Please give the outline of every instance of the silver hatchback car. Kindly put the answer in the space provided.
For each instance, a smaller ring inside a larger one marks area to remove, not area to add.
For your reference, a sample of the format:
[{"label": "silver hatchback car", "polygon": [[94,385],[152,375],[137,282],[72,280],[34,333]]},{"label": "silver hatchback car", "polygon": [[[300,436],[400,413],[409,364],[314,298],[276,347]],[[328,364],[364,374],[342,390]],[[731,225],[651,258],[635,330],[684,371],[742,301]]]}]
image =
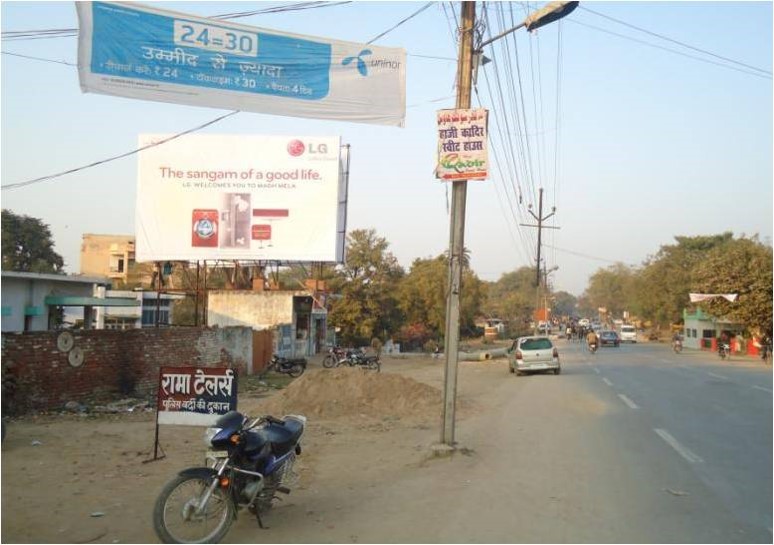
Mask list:
[{"label": "silver hatchback car", "polygon": [[519,375],[529,372],[546,371],[552,371],[557,375],[561,373],[561,365],[558,351],[549,338],[544,336],[518,337],[508,351],[509,372]]}]

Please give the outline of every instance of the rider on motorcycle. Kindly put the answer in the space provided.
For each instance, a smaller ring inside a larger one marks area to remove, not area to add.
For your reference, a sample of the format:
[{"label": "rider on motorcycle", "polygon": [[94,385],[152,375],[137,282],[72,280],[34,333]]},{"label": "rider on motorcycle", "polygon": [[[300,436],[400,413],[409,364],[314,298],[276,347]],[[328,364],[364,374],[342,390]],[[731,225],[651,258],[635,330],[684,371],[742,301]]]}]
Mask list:
[{"label": "rider on motorcycle", "polygon": [[587,344],[590,350],[592,345],[597,346],[598,344],[598,338],[596,332],[592,329],[590,329],[586,337]]}]

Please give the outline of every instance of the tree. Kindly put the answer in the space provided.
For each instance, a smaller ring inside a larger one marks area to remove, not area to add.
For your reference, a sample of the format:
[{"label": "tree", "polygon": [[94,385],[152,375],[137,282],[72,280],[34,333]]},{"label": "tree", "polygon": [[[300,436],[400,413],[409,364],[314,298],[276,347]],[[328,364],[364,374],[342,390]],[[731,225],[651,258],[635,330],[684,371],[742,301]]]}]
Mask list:
[{"label": "tree", "polygon": [[754,237],[726,241],[710,250],[705,257],[695,268],[692,278],[691,292],[704,293],[738,293],[738,300],[732,303],[722,298],[716,298],[701,303],[701,307],[717,317],[724,317],[744,325],[749,331],[757,333],[772,333],[772,284],[774,280],[772,273],[772,248],[762,244]]},{"label": "tree", "polygon": [[2,266],[4,270],[26,272],[63,274],[64,260],[55,250],[49,226],[38,219],[24,215],[18,215],[9,210],[2,209]]},{"label": "tree", "polygon": [[536,289],[534,268],[525,266],[509,273],[505,273],[494,283],[488,285],[486,301],[483,306],[484,313],[488,316],[508,320],[511,333],[516,334],[524,330],[532,319],[532,312],[535,307],[537,294]]},{"label": "tree", "polygon": [[560,291],[553,294],[555,301],[553,311],[553,316],[575,316],[576,314],[577,298],[573,295],[565,291]]},{"label": "tree", "polygon": [[634,286],[636,310],[644,318],[662,326],[681,321],[683,309],[689,304],[688,294],[692,289],[692,274],[695,267],[702,262],[713,248],[720,246],[732,239],[733,235],[730,231],[718,235],[690,237],[676,236],[677,245],[662,246],[657,254],[646,262]]},{"label": "tree", "polygon": [[329,316],[330,323],[342,329],[339,336],[343,343],[369,344],[372,339],[397,330],[401,322],[401,318],[395,295],[398,283],[404,272],[397,260],[388,250],[389,244],[383,237],[379,237],[374,229],[364,230],[351,231],[348,236],[346,259],[346,263],[338,268],[336,276],[331,282],[331,290],[337,297],[333,298]]},{"label": "tree", "polygon": [[635,271],[623,264],[619,263],[605,269],[601,269],[591,276],[585,295],[589,304],[595,309],[604,307],[609,315],[616,316],[621,316],[624,310],[630,309],[634,299],[634,293]]}]

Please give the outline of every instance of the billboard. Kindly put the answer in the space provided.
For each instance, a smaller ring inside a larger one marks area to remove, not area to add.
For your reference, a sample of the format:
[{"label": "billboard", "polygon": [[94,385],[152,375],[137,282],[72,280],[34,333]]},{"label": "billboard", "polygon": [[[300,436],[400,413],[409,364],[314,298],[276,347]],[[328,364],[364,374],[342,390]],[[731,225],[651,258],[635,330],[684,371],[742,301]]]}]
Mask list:
[{"label": "billboard", "polygon": [[281,115],[399,126],[404,126],[406,51],[401,48],[389,48],[280,32],[158,9],[134,3],[110,2],[76,2],[79,24],[78,66],[81,91],[147,100]]},{"label": "billboard", "polygon": [[[139,155],[136,214],[136,261],[188,260],[262,260],[335,262],[341,259],[346,205],[341,199],[346,181],[341,175],[340,141],[338,137],[296,137],[194,134],[184,136],[145,150]],[[140,135],[139,146],[144,147],[167,138],[171,135]]]},{"label": "billboard", "polygon": [[488,157],[487,134],[488,111],[484,109],[446,109],[437,111],[438,153],[436,171],[436,177],[444,181],[486,179],[488,175]]}]

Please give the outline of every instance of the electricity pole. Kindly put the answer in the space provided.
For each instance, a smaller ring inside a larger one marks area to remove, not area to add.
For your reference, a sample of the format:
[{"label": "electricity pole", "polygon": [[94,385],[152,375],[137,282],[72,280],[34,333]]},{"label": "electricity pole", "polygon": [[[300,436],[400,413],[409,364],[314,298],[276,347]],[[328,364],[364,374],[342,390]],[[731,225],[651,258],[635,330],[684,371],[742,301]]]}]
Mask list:
[{"label": "electricity pole", "polygon": [[[529,205],[528,212],[537,220],[537,225],[527,224],[521,224],[519,225],[538,228],[537,249],[536,280],[537,289],[536,296],[536,311],[539,309],[540,301],[541,271],[540,273],[541,261],[542,229],[560,229],[556,226],[546,226],[542,223],[551,217],[555,214],[556,207],[552,207],[551,213],[543,217],[543,188],[539,188],[539,204],[538,215],[535,215],[532,210],[532,205]],[[538,321],[536,318],[535,323],[535,334],[537,334],[537,325]]]},{"label": "electricity pole", "polygon": [[[455,413],[457,379],[460,308],[459,304],[462,276],[462,260],[464,248],[464,236],[467,180],[453,181],[451,211],[448,287],[444,353],[446,358],[444,388],[443,423],[440,442],[451,447],[454,443]],[[461,8],[461,37],[458,60],[456,109],[470,109],[471,100],[473,47],[473,32],[475,21],[475,1],[463,1]]]},{"label": "electricity pole", "polygon": [[[467,180],[453,181],[451,212],[448,288],[445,333],[445,357],[443,421],[441,436],[441,443],[451,447],[454,443],[455,410],[457,378],[460,308],[459,304],[462,278],[462,260],[464,248],[464,236]],[[472,74],[474,54],[481,53],[483,47],[521,28],[532,31],[566,16],[577,7],[579,1],[555,1],[532,13],[520,24],[482,43],[474,51],[475,1],[465,1],[461,2],[461,36],[458,61],[456,109],[469,109],[471,102]],[[541,191],[541,212],[542,216],[542,188]]]}]

